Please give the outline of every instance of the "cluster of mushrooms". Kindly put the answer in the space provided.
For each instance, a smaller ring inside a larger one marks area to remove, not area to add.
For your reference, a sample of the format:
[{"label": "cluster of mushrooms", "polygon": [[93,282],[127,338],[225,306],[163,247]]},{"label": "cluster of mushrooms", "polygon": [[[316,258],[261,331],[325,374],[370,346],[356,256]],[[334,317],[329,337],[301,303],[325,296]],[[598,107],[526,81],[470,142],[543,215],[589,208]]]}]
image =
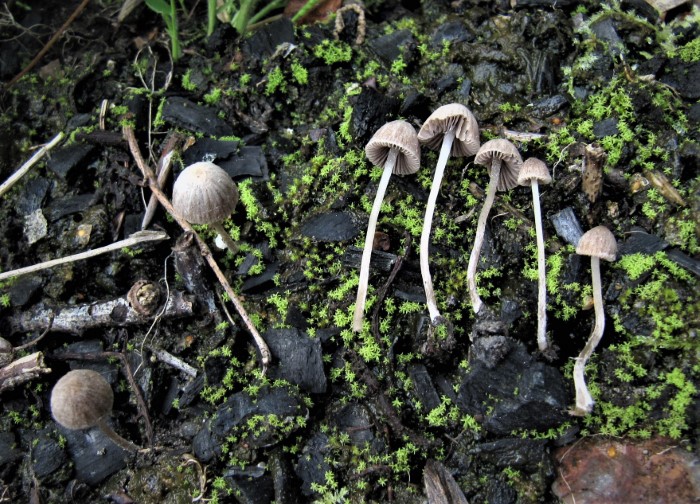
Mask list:
[{"label": "cluster of mushrooms", "polygon": [[[470,110],[462,104],[449,104],[439,108],[427,119],[418,133],[411,124],[402,120],[391,121],[378,130],[364,148],[368,159],[383,170],[370,216],[361,263],[353,326],[355,332],[362,332],[371,257],[379,210],[392,174],[405,175],[416,173],[420,166],[420,145],[440,151],[426,210],[420,245],[420,265],[430,319],[434,326],[445,322],[438,309],[429,267],[428,252],[433,216],[443,174],[450,156],[461,157],[475,156],[475,163],[489,167],[490,179],[485,201],[478,219],[475,240],[468,264],[467,279],[469,294],[474,312],[478,314],[484,304],[477,293],[476,274],[488,216],[497,191],[507,191],[518,185],[531,186],[537,239],[539,284],[537,342],[542,353],[549,348],[546,333],[546,283],[544,245],[539,198],[539,183],[548,184],[552,180],[544,162],[534,158],[523,161],[516,147],[507,139],[492,139],[480,145],[478,124]],[[192,224],[207,224],[217,231],[227,248],[234,254],[238,247],[222,224],[233,212],[238,201],[238,193],[235,183],[223,169],[211,162],[197,162],[185,168],[174,183],[172,200],[175,210]],[[139,451],[138,446],[116,434],[107,422],[113,403],[113,394],[110,386],[100,374],[90,370],[73,370],[62,377],[53,388],[51,398],[52,414],[57,423],[68,429],[83,429],[98,427],[118,446],[130,452]],[[604,330],[604,317],[599,260],[615,261],[617,246],[613,234],[603,225],[587,231],[581,238],[576,249],[577,254],[590,256],[595,314],[595,323],[589,339],[574,366],[576,405],[571,414],[583,415],[591,412],[594,402],[585,383],[584,371],[585,365],[601,338]]]},{"label": "cluster of mushrooms", "polygon": [[[419,249],[421,274],[431,323],[433,327],[446,321],[438,309],[429,266],[429,244],[434,211],[443,175],[450,156],[463,157],[475,155],[474,162],[489,168],[490,178],[485,200],[478,219],[475,238],[467,269],[467,282],[472,308],[477,315],[484,305],[477,291],[476,274],[485,232],[487,219],[497,191],[509,191],[518,185],[531,186],[538,256],[538,307],[537,339],[539,350],[544,353],[549,347],[546,330],[546,304],[547,300],[544,241],[538,184],[547,184],[551,182],[549,170],[543,161],[532,157],[523,161],[518,149],[507,139],[492,139],[481,145],[477,121],[469,109],[461,104],[449,104],[440,107],[431,114],[417,133],[412,125],[402,120],[391,121],[378,129],[365,148],[367,159],[383,170],[369,219],[362,257],[352,331],[362,332],[369,277],[369,270],[376,227],[382,201],[392,174],[404,175],[416,173],[420,166],[420,145],[440,151],[426,208]],[[605,226],[598,226],[584,233],[577,246],[577,254],[590,256],[595,310],[595,324],[588,342],[576,361],[574,372],[577,404],[571,414],[584,415],[592,411],[593,401],[585,383],[584,372],[585,364],[600,340],[604,330],[604,319],[599,260],[615,261],[617,246],[613,235]]]}]

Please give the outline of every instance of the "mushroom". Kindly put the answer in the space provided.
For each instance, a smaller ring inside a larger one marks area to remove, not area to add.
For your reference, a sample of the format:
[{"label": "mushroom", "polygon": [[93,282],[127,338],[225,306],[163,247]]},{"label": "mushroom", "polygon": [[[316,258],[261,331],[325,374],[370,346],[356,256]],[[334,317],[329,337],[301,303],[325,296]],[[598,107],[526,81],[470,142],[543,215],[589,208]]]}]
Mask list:
[{"label": "mushroom", "polygon": [[440,316],[434,292],[429,265],[429,246],[432,223],[436,203],[441,183],[449,156],[469,156],[475,154],[480,146],[478,125],[474,116],[466,106],[454,103],[439,107],[425,121],[418,134],[418,141],[432,150],[440,149],[440,152],[427,204],[419,249],[420,257],[420,266],[429,314],[432,322],[435,326]]},{"label": "mushroom", "polygon": [[604,226],[598,226],[591,229],[582,235],[576,248],[576,254],[591,256],[592,289],[593,293],[595,316],[595,323],[588,340],[584,348],[576,359],[573,374],[576,393],[576,405],[571,414],[578,416],[583,416],[591,412],[594,402],[586,385],[584,374],[585,365],[598,344],[604,332],[605,323],[602,294],[600,267],[600,258],[609,261],[615,261],[617,252],[617,246],[615,238],[611,231]]},{"label": "mushroom", "polygon": [[476,284],[476,271],[483,242],[487,218],[494,201],[496,191],[503,191],[510,190],[518,184],[518,174],[521,168],[523,161],[517,149],[510,141],[503,139],[492,139],[483,144],[476,154],[475,163],[490,167],[490,179],[486,199],[478,219],[477,228],[473,247],[468,264],[467,277],[469,292],[474,312],[478,313],[483,303],[477,291]]},{"label": "mushroom", "polygon": [[398,120],[387,123],[378,129],[365,147],[366,156],[375,166],[384,167],[370,215],[368,225],[362,257],[357,295],[353,320],[353,331],[361,333],[369,278],[369,269],[377,220],[386,189],[392,173],[403,175],[416,173],[420,166],[420,145],[414,127],[406,121]]},{"label": "mushroom", "polygon": [[172,203],[176,211],[186,220],[194,224],[207,224],[217,231],[230,251],[234,254],[239,248],[221,223],[232,214],[238,201],[238,191],[235,184],[229,175],[223,169],[211,162],[197,162],[185,168],[179,175],[174,184]]},{"label": "mushroom", "polygon": [[117,445],[127,451],[136,452],[141,448],[118,435],[108,424],[106,420],[112,410],[114,397],[111,387],[101,374],[89,369],[78,369],[69,372],[59,379],[52,391],[50,402],[52,415],[56,422],[68,429],[74,430],[91,428],[96,426]]},{"label": "mushroom", "polygon": [[518,176],[518,184],[525,186],[530,185],[532,190],[534,216],[536,233],[538,265],[538,314],[537,339],[539,350],[543,352],[548,349],[548,344],[546,334],[546,304],[547,300],[544,241],[542,225],[539,191],[539,184],[548,184],[552,181],[548,168],[544,162],[536,158],[528,158],[523,164],[520,172]]}]

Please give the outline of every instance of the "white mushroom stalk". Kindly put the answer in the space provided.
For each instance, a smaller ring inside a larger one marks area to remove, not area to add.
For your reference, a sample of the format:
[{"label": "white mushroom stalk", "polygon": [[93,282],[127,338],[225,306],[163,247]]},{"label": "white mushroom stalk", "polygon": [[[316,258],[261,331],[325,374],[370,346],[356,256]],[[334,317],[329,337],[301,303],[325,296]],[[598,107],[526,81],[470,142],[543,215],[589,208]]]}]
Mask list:
[{"label": "white mushroom stalk", "polygon": [[584,416],[592,411],[594,405],[594,401],[586,385],[584,372],[586,364],[603,336],[605,326],[605,322],[600,265],[600,258],[609,261],[615,261],[617,252],[617,246],[614,236],[610,230],[603,226],[598,226],[586,232],[580,239],[575,252],[580,255],[586,255],[591,257],[591,265],[592,287],[594,301],[595,319],[594,327],[584,348],[576,359],[573,373],[576,396],[576,405],[571,414],[578,416]]},{"label": "white mushroom stalk", "polygon": [[374,237],[381,205],[392,173],[402,175],[415,173],[420,166],[420,146],[416,132],[412,125],[402,120],[388,122],[377,130],[366,146],[365,151],[367,158],[376,166],[382,167],[383,171],[370,215],[362,256],[358,288],[353,321],[353,331],[361,333],[363,326],[364,310],[366,302]]},{"label": "white mushroom stalk", "polygon": [[429,265],[429,249],[431,228],[441,184],[447,163],[450,156],[469,156],[475,154],[480,145],[478,124],[474,116],[466,106],[454,102],[440,107],[431,114],[421,128],[418,134],[418,139],[423,145],[435,150],[439,149],[439,155],[426,208],[419,249],[420,266],[428,310],[432,325],[437,325],[442,319],[438,308]]}]

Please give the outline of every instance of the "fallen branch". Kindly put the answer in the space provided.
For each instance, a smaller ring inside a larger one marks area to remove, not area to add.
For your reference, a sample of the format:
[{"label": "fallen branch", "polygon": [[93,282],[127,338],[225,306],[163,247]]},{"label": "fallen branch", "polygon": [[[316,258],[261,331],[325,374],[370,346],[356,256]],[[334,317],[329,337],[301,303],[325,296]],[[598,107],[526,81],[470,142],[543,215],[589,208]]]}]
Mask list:
[{"label": "fallen branch", "polygon": [[43,352],[36,352],[16,360],[4,367],[0,369],[0,393],[13,388],[21,384],[32,380],[43,374],[51,373],[51,369],[46,367],[43,360]]},{"label": "fallen branch", "polygon": [[138,167],[148,182],[151,191],[166,210],[186,232],[192,233],[205,259],[230,298],[239,314],[252,336],[261,356],[263,374],[264,375],[271,360],[271,355],[268,347],[264,340],[255,327],[240,299],[233,290],[214,258],[209,248],[188,222],[176,212],[168,198],[159,187],[157,179],[153,171],[147,164],[143,158],[132,127],[128,124],[122,129],[129,145],[131,153]]},{"label": "fallen branch", "polygon": [[63,133],[59,132],[56,136],[43,146],[40,149],[0,186],[0,196],[4,195],[18,181],[51,149],[63,139]]},{"label": "fallen branch", "polygon": [[109,252],[151,241],[161,241],[169,238],[165,232],[161,231],[139,231],[131,235],[127,238],[96,249],[69,256],[6,272],[0,274],[0,281],[3,280],[54,267],[55,266],[93,257]]},{"label": "fallen branch", "polygon": [[[37,331],[51,327],[51,331],[75,334],[80,334],[86,330],[99,327],[125,326],[145,323],[149,318],[142,315],[130,305],[126,295],[117,299],[61,308],[50,308],[40,307],[8,317],[5,321],[9,326],[9,333]],[[163,313],[160,317],[169,318],[185,317],[192,315],[194,310],[192,297],[180,291],[174,291],[169,297]]]}]

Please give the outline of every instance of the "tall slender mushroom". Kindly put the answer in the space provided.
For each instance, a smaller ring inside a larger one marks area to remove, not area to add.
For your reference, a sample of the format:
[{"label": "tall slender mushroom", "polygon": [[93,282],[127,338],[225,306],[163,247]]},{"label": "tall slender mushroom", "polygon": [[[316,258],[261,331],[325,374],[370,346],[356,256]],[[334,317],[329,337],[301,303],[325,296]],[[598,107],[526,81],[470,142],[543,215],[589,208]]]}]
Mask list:
[{"label": "tall slender mushroom", "polygon": [[361,333],[369,278],[369,269],[377,220],[386,189],[392,173],[403,175],[416,173],[420,166],[420,145],[414,127],[406,121],[398,120],[387,123],[378,129],[365,147],[366,156],[374,165],[383,168],[383,172],[378,187],[369,219],[367,232],[362,256],[358,288],[353,321],[353,331]]},{"label": "tall slender mushroom", "polygon": [[518,177],[518,184],[525,186],[530,185],[532,190],[534,216],[536,233],[538,266],[538,314],[537,339],[539,350],[543,352],[549,347],[546,335],[546,304],[547,300],[546,283],[545,256],[539,190],[539,184],[549,184],[551,180],[549,170],[544,162],[536,158],[528,158],[523,164]]},{"label": "tall slender mushroom", "polygon": [[510,141],[503,139],[492,139],[483,144],[476,154],[475,163],[489,167],[490,179],[485,201],[478,219],[475,238],[468,265],[467,280],[471,302],[474,312],[478,313],[483,303],[477,291],[476,282],[476,272],[484,237],[487,218],[494,201],[496,192],[510,190],[518,184],[518,175],[523,162],[518,150]]},{"label": "tall slender mushroom", "polygon": [[177,212],[181,214],[187,221],[193,224],[207,224],[217,231],[229,250],[234,254],[239,248],[221,223],[233,213],[239,198],[237,187],[229,175],[223,169],[211,162],[197,162],[185,168],[179,175],[174,184],[172,203]]},{"label": "tall slender mushroom", "polygon": [[614,236],[610,230],[604,226],[598,226],[591,229],[582,235],[576,247],[576,254],[591,256],[592,287],[595,315],[595,323],[588,340],[584,348],[576,359],[573,373],[576,395],[576,405],[571,414],[578,416],[584,416],[592,411],[594,401],[586,385],[584,374],[585,365],[600,341],[604,332],[605,322],[600,269],[600,258],[609,261],[615,261],[617,252],[617,244]]},{"label": "tall slender mushroom", "polygon": [[441,316],[437,306],[429,265],[429,245],[432,222],[439,190],[449,156],[470,156],[476,153],[480,146],[478,125],[474,116],[466,106],[454,103],[439,107],[425,121],[418,134],[418,139],[420,143],[433,150],[441,149],[439,155],[426,209],[420,244],[420,266],[427,303],[431,322],[435,325]]},{"label": "tall slender mushroom", "polygon": [[116,444],[124,450],[135,452],[141,448],[118,435],[109,425],[106,420],[112,410],[114,397],[111,387],[101,374],[95,371],[87,369],[71,370],[57,381],[51,393],[50,403],[52,415],[56,422],[68,429],[75,430],[97,427]]}]

